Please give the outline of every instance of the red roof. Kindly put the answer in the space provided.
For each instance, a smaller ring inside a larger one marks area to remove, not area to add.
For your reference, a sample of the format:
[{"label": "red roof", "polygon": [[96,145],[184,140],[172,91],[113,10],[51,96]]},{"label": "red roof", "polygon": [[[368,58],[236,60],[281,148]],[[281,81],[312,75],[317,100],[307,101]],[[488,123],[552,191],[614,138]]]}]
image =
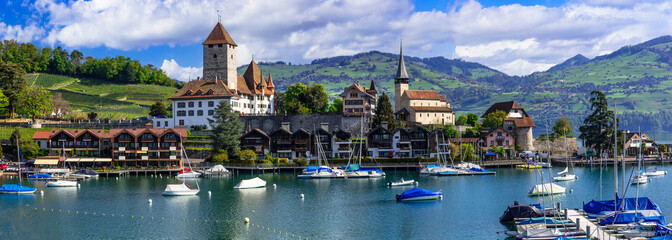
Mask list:
[{"label": "red roof", "polygon": [[350,89],[355,89],[363,94],[363,95],[372,99],[376,99],[375,94],[378,92],[374,90],[374,91],[367,90],[363,87],[357,83],[354,83],[348,87],[344,88],[344,92],[340,95],[343,99],[349,98],[349,96],[345,93]]},{"label": "red roof", "polygon": [[406,94],[409,99],[414,100],[436,100],[448,102],[448,101],[444,96],[440,95],[435,91],[433,90],[407,90],[403,92]]},{"label": "red roof", "polygon": [[33,136],[32,138],[35,139],[49,139],[51,134],[51,132],[49,131],[37,131]]},{"label": "red roof", "polygon": [[410,106],[417,112],[453,112],[453,111],[450,107],[444,106],[443,107],[437,106]]},{"label": "red roof", "polygon": [[206,39],[202,44],[203,45],[218,44],[229,44],[234,46],[238,46],[237,45],[233,40],[221,23],[217,23],[209,35]]},{"label": "red roof", "polygon": [[[219,80],[196,80],[188,82],[179,90],[173,95],[168,99],[179,99],[202,98],[212,98],[231,97],[235,95],[226,85],[223,81]],[[208,94],[211,89],[213,93]],[[201,94],[198,93],[200,89]]]},{"label": "red roof", "polygon": [[482,116],[483,117],[498,110],[505,112],[508,116],[509,112],[514,109],[523,111],[525,117],[529,117],[526,112],[525,112],[523,107],[514,101],[509,101],[507,102],[499,102],[494,104],[489,108],[486,111]]},{"label": "red roof", "polygon": [[536,126],[531,117],[526,117],[522,118],[504,118],[503,121],[513,121],[516,127],[536,127]]}]

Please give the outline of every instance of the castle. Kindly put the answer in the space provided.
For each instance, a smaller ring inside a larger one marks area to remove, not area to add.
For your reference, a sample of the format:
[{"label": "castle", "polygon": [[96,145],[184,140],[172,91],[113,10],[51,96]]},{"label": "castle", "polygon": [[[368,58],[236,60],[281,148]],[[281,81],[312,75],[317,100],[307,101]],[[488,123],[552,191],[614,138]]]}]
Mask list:
[{"label": "castle", "polygon": [[187,82],[182,88],[169,98],[172,102],[172,111],[173,118],[159,118],[153,120],[155,128],[165,128],[199,126],[209,127],[208,118],[213,115],[216,108],[221,101],[227,101],[234,111],[242,115],[261,115],[275,112],[274,100],[276,96],[275,87],[270,73],[265,77],[257,64],[252,59],[243,76],[238,76],[236,66],[236,50],[237,46],[222,24],[218,22],[202,44],[203,50],[203,78]]}]

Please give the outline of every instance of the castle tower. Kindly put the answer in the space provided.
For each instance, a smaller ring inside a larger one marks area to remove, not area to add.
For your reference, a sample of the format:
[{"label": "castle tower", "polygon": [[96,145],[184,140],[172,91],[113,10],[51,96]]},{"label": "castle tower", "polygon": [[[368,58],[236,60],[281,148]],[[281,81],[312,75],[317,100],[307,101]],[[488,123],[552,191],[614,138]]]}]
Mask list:
[{"label": "castle tower", "polygon": [[397,72],[395,78],[395,112],[400,111],[404,107],[401,103],[401,96],[403,95],[404,91],[408,90],[409,78],[406,69],[404,61],[403,52],[403,47],[400,41],[400,55],[399,59]]},{"label": "castle tower", "polygon": [[228,88],[235,91],[237,88],[236,51],[237,45],[222,25],[219,21],[203,43],[203,80],[210,80],[219,79],[226,83]]}]

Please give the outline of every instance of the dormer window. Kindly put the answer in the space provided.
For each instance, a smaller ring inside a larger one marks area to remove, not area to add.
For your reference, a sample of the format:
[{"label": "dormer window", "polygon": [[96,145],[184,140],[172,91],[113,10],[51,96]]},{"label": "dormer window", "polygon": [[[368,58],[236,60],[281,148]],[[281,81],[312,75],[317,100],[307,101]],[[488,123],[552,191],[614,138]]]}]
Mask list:
[{"label": "dormer window", "polygon": [[213,95],[214,93],[215,92],[211,89],[205,94],[208,95]]},{"label": "dormer window", "polygon": [[185,95],[187,96],[191,96],[192,95],[192,91],[190,90],[186,92]]},{"label": "dormer window", "polygon": [[198,90],[200,91],[197,91],[195,95],[203,95],[203,94],[202,90]]}]

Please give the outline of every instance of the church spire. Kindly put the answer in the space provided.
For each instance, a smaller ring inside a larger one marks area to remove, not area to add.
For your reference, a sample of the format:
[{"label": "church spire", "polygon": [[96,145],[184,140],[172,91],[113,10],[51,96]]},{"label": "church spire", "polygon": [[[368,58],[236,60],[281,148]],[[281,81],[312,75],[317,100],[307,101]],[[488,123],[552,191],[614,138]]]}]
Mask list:
[{"label": "church spire", "polygon": [[397,72],[395,78],[396,79],[400,80],[404,79],[405,80],[409,79],[406,69],[403,54],[403,46],[401,40],[400,41],[400,55],[399,59]]}]

